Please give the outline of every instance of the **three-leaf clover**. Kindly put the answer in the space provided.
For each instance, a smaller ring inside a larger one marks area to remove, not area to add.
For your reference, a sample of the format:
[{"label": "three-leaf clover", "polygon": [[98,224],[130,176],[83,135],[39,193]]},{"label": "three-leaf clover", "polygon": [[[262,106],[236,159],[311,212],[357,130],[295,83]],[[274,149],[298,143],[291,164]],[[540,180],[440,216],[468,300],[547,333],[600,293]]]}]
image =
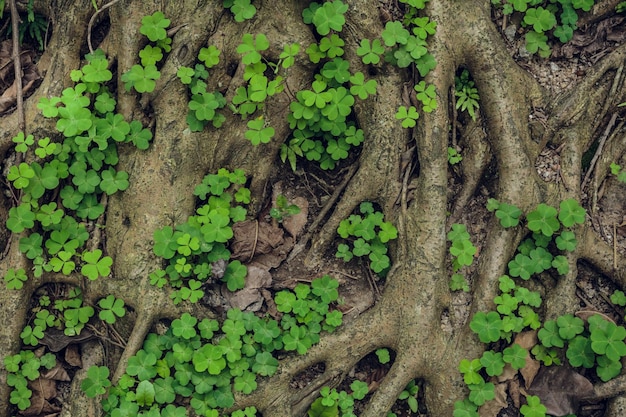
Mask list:
[{"label": "three-leaf clover", "polygon": [[113,261],[111,257],[107,256],[102,257],[102,250],[96,249],[93,251],[85,251],[82,255],[82,260],[86,263],[81,268],[81,273],[92,281],[100,277],[104,277],[109,275],[111,271],[110,268],[112,265]]},{"label": "three-leaf clover", "polygon": [[407,107],[405,106],[400,106],[396,114],[395,113],[395,118],[402,121],[402,127],[407,128],[411,128],[416,126],[416,122],[419,117],[419,114],[414,106]]},{"label": "three-leaf clover", "polygon": [[470,323],[470,329],[478,335],[481,342],[486,343],[497,342],[500,338],[500,334],[502,327],[502,320],[499,314],[494,311],[488,313],[482,312],[477,312]]},{"label": "three-leaf clover", "polygon": [[107,323],[112,324],[119,318],[123,317],[125,315],[126,311],[124,307],[124,301],[115,297],[112,295],[108,295],[108,296],[100,300],[98,304],[101,309],[102,309],[99,313],[99,318]]},{"label": "three-leaf clover", "polygon": [[142,24],[139,32],[146,36],[150,41],[155,42],[165,39],[167,37],[167,33],[166,28],[169,27],[171,21],[165,18],[164,14],[160,10],[150,15],[142,17]]},{"label": "three-leaf clover", "polygon": [[557,210],[553,207],[547,205],[543,203],[540,203],[535,210],[534,210],[527,214],[528,228],[534,232],[539,232],[548,237],[552,236],[560,227],[559,221],[557,219]]},{"label": "three-leaf clover", "polygon": [[105,394],[107,388],[112,385],[108,378],[110,372],[108,367],[104,366],[100,366],[92,365],[87,371],[87,376],[81,383],[81,389],[89,398],[93,398],[99,395]]},{"label": "three-leaf clover", "polygon": [[265,121],[263,117],[260,117],[255,119],[251,120],[247,123],[248,129],[245,133],[245,137],[250,140],[253,145],[258,145],[261,143],[269,143],[276,132],[272,126],[265,127]]},{"label": "three-leaf clover", "polygon": [[380,61],[380,57],[385,51],[379,39],[374,39],[372,42],[368,39],[361,39],[360,45],[357,49],[357,55],[361,56],[363,64],[378,64]]}]

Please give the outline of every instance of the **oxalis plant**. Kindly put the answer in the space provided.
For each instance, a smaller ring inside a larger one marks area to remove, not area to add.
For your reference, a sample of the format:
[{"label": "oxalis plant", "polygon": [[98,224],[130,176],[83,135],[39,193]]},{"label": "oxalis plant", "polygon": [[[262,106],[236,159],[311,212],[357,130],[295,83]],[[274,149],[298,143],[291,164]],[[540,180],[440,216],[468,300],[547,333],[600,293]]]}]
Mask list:
[{"label": "oxalis plant", "polygon": [[[465,417],[478,416],[477,408],[494,399],[496,378],[509,366],[515,371],[525,368],[528,356],[546,366],[558,366],[567,361],[571,367],[594,369],[598,378],[605,382],[619,375],[622,367],[621,358],[626,355],[626,329],[609,321],[600,315],[592,315],[585,320],[569,312],[555,319],[542,322],[541,313],[542,298],[538,292],[529,289],[525,283],[546,271],[556,276],[568,274],[568,264],[565,254],[574,251],[578,243],[573,228],[585,221],[586,212],[575,199],[568,199],[561,202],[558,209],[542,203],[525,215],[525,225],[530,235],[521,242],[514,257],[508,264],[508,273],[499,278],[499,294],[494,298],[495,310],[487,312],[481,311],[474,314],[469,327],[488,348],[480,358],[462,360],[458,367],[470,391],[468,399],[455,403],[454,417]],[[522,222],[522,212],[518,207],[489,198],[487,209],[495,213],[503,228],[516,227]],[[528,395],[520,410],[521,415],[537,417],[546,415],[546,409],[538,396]],[[536,332],[538,343],[527,349],[514,342],[515,336],[526,331]],[[620,291],[613,294],[612,299],[619,305],[626,304],[624,294]]]},{"label": "oxalis plant", "polygon": [[[164,334],[151,333],[147,336],[141,349],[129,359],[126,372],[115,385],[111,385],[108,367],[92,366],[80,386],[89,397],[107,394],[102,400],[103,409],[107,416],[129,415],[162,416],[187,416],[187,408],[183,404],[187,403],[196,415],[218,417],[222,409],[233,407],[235,393],[249,394],[256,389],[258,379],[272,376],[277,372],[279,364],[277,357],[290,352],[304,354],[317,342],[322,331],[332,332],[342,324],[342,313],[334,307],[338,299],[338,282],[327,275],[312,281],[310,285],[300,283],[292,290],[280,290],[275,297],[276,308],[280,313],[280,318],[260,317],[252,313],[230,308],[223,321],[205,318],[198,318],[186,313],[175,319]],[[250,407],[233,412],[230,416],[256,416],[256,408]]]},{"label": "oxalis plant", "polygon": [[[355,406],[369,394],[370,389],[367,383],[358,379],[354,379],[349,385],[349,391],[341,390],[327,386],[322,387],[319,392],[320,396],[312,403],[307,413],[308,417],[356,417],[355,410]],[[417,395],[419,391],[419,387],[416,380],[411,380],[400,394],[396,403],[399,406],[405,406],[413,413],[418,413],[418,404]],[[382,364],[388,364],[391,360],[391,356],[388,348],[379,348],[374,352],[378,360]],[[390,411],[386,415],[386,417],[397,417],[395,413]]]},{"label": "oxalis plant", "polygon": [[391,260],[387,254],[388,250],[388,243],[397,238],[397,230],[393,224],[384,221],[384,216],[382,212],[375,210],[373,204],[369,202],[362,202],[359,207],[360,214],[354,214],[343,220],[338,227],[337,232],[342,239],[349,239],[349,243],[340,243],[337,248],[336,257],[348,262],[355,257],[363,257],[367,256],[369,260],[369,265],[372,270],[381,276],[385,276],[391,265]]},{"label": "oxalis plant", "polygon": [[525,46],[528,52],[547,58],[552,54],[549,40],[557,40],[562,43],[567,43],[572,39],[574,32],[577,28],[579,13],[589,12],[596,2],[595,0],[491,0],[493,5],[502,9],[503,14],[508,15],[518,14],[522,20],[520,25],[526,29],[525,38]]},{"label": "oxalis plant", "polygon": [[[16,152],[20,154],[21,162],[9,167],[7,175],[16,205],[10,209],[6,225],[11,232],[21,235],[18,249],[30,262],[30,271],[23,268],[9,268],[3,278],[8,290],[21,290],[28,279],[40,278],[44,273],[56,273],[66,276],[79,275],[88,280],[96,280],[109,276],[113,260],[94,244],[86,248],[87,241],[93,237],[100,224],[108,197],[129,187],[129,174],[115,168],[118,161],[117,147],[121,144],[131,144],[140,149],[147,149],[153,134],[138,121],[126,121],[122,115],[116,112],[116,102],[109,88],[112,76],[106,56],[99,50],[85,56],[86,64],[79,70],[72,71],[71,76],[76,85],[64,89],[61,96],[42,98],[37,106],[46,118],[56,119],[56,128],[62,140],[54,141],[47,137],[39,139],[20,131],[13,139]],[[103,323],[112,324],[126,313],[124,301],[109,295],[99,300],[97,306],[84,305],[81,288],[73,287],[65,294],[40,289],[39,305],[31,309],[31,318],[20,334],[24,346],[36,347],[40,345],[46,331],[50,329],[59,329],[67,336],[79,336],[96,314]],[[32,392],[27,382],[38,378],[40,366],[50,369],[55,365],[54,355],[47,353],[40,357],[33,357],[29,351],[23,351],[17,355],[4,358],[5,367],[10,374],[6,382],[13,388],[10,401],[21,410],[29,409]],[[134,80],[136,88],[140,80]]]}]

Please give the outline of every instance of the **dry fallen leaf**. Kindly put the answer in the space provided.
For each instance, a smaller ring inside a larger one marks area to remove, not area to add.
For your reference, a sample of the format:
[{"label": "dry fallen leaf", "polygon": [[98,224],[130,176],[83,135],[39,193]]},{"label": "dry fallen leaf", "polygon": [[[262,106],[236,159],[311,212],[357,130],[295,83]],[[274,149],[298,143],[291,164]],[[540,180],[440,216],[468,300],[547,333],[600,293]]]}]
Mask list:
[{"label": "dry fallen leaf", "polygon": [[296,197],[288,203],[292,204],[296,204],[300,209],[300,213],[287,217],[283,221],[283,227],[291,236],[296,237],[300,235],[306,224],[308,219],[308,213],[309,203],[305,198],[301,197]]},{"label": "dry fallen leaf", "polygon": [[507,398],[507,383],[496,383],[495,386],[495,398],[492,400],[487,402],[481,406],[478,410],[480,417],[496,417],[501,410],[508,407]]},{"label": "dry fallen leaf", "polygon": [[528,390],[528,394],[538,396],[542,404],[546,406],[548,415],[561,416],[569,414],[575,414],[578,410],[579,399],[587,397],[592,395],[594,391],[593,384],[586,378],[567,365],[560,366],[542,367],[538,374],[535,378],[532,385]]},{"label": "dry fallen leaf", "polygon": [[233,239],[231,245],[232,258],[248,262],[255,256],[269,253],[283,242],[283,230],[268,223],[249,220],[248,221],[238,222],[232,226],[233,234]]}]

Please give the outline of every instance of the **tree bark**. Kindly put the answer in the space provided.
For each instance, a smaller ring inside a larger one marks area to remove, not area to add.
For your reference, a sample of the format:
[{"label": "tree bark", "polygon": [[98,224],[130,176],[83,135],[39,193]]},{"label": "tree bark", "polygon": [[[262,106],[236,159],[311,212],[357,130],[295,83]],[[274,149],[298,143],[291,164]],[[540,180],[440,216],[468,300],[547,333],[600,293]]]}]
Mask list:
[{"label": "tree bark", "polygon": [[[378,83],[378,94],[355,104],[355,118],[366,137],[356,172],[333,211],[315,234],[304,261],[313,271],[325,263],[338,226],[364,200],[376,202],[399,229],[399,237],[391,255],[393,267],[387,277],[382,298],[375,306],[321,341],[304,356],[285,360],[276,376],[263,381],[252,395],[237,397],[236,408],[254,404],[265,416],[303,416],[322,386],[338,384],[363,357],[381,346],[391,348],[398,354],[392,368],[372,396],[362,417],[384,416],[409,381],[424,379],[426,406],[431,417],[452,416],[453,404],[467,394],[457,366],[461,359],[478,357],[485,347],[470,330],[467,321],[453,323],[452,329],[443,330],[442,319],[453,309],[449,286],[448,211],[461,218],[465,203],[475,197],[478,180],[489,165],[494,168],[495,198],[521,208],[526,213],[541,202],[555,206],[566,197],[581,200],[582,156],[620,102],[626,101],[626,91],[611,87],[624,84],[621,68],[626,56],[626,45],[615,49],[588,72],[585,80],[564,94],[554,98],[514,61],[491,18],[490,0],[430,0],[425,11],[437,24],[437,32],[429,40],[429,51],[437,58],[437,66],[425,79],[436,87],[438,107],[434,112],[422,114],[414,131],[403,129],[395,116],[407,85],[411,91],[415,80],[410,72],[382,63],[369,73]],[[215,317],[214,311],[198,306],[173,306],[167,291],[151,286],[148,276],[161,262],[152,250],[154,230],[184,222],[196,206],[193,190],[205,174],[222,168],[241,168],[251,177],[252,217],[260,213],[271,185],[287,168],[278,159],[281,144],[289,138],[288,107],[297,91],[311,86],[315,67],[302,51],[315,40],[313,29],[302,22],[301,14],[308,1],[255,1],[259,11],[253,20],[237,24],[217,0],[189,0],[173,2],[122,0],[108,10],[109,28],[100,46],[116,66],[118,108],[127,120],[137,119],[153,126],[154,138],[147,152],[121,145],[119,168],[129,172],[131,187],[108,198],[103,238],[93,243],[114,259],[111,278],[85,283],[79,276],[63,277],[46,274],[40,279],[30,277],[22,290],[0,292],[0,358],[20,351],[20,333],[29,319],[29,301],[38,287],[48,282],[67,282],[84,287],[85,301],[92,304],[107,293],[123,299],[137,313],[125,347],[117,363],[110,363],[116,380],[125,372],[127,360],[138,350],[157,319],[172,319],[189,310],[199,317]],[[244,33],[264,33],[272,45],[264,58],[276,62],[284,44],[300,43],[301,53],[286,77],[286,92],[269,99],[263,114],[277,133],[270,144],[254,147],[244,138],[245,124],[238,116],[229,117],[222,128],[191,132],[186,123],[188,93],[175,74],[181,65],[192,66],[200,49],[210,43],[221,49],[221,63],[211,70],[211,81],[230,98],[243,82],[241,56],[235,51]],[[60,139],[52,121],[43,118],[36,106],[40,98],[58,95],[71,84],[69,72],[79,67],[86,47],[87,25],[94,11],[90,2],[59,0],[35,5],[51,19],[53,32],[38,67],[45,75],[37,91],[24,101],[28,133]],[[470,70],[480,94],[481,139],[470,137],[471,129],[461,132],[458,141],[476,152],[474,159],[464,160],[460,169],[468,179],[460,201],[448,191],[450,173],[447,150],[454,112],[449,111],[449,90],[454,87],[454,74],[461,66]],[[546,319],[574,311],[579,304],[576,297],[577,261],[586,260],[624,286],[624,258],[618,252],[617,269],[613,269],[613,252],[589,224],[576,228],[580,247],[568,257],[570,272],[544,295]],[[178,29],[154,92],[141,97],[125,91],[120,76],[134,65],[145,42],[138,30],[142,17],[161,9]],[[499,281],[525,232],[520,228],[503,230],[492,215],[484,239],[473,275],[469,314],[492,309]],[[354,71],[368,72],[355,52],[361,40],[378,38],[384,27],[377,0],[350,0],[344,31],[346,57]],[[541,180],[534,166],[545,138],[548,144],[561,145],[561,171],[565,187]],[[0,248],[9,247],[0,264],[0,275],[4,276],[9,268],[32,268],[19,250],[19,236],[0,233]],[[13,113],[1,117],[0,152],[8,158],[17,129],[17,116]],[[289,386],[293,377],[308,367],[323,361],[327,370],[299,393]],[[534,136],[529,124],[529,115],[540,106],[548,111],[546,138]],[[10,410],[5,368],[0,369],[0,410]],[[87,401],[77,389],[82,373],[73,381],[74,403],[67,404],[65,414]],[[0,194],[0,220],[4,222],[16,202]],[[406,174],[406,154],[417,171],[414,175]],[[612,160],[619,160],[625,147],[615,146]],[[606,167],[597,173],[597,185],[607,176]],[[405,199],[408,187],[413,190],[413,199]],[[622,126],[616,142],[626,137]]]}]

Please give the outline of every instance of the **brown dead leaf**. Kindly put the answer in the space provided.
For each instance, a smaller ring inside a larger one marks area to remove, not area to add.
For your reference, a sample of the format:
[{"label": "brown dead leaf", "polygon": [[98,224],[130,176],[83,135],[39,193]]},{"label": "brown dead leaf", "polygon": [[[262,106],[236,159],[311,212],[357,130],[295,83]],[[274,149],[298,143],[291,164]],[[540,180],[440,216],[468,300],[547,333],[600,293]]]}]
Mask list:
[{"label": "brown dead leaf", "polygon": [[[0,114],[15,106],[17,100],[17,85],[15,81],[14,65],[12,54],[12,44],[10,40],[0,42],[0,94]],[[34,62],[35,53],[31,50],[22,50],[19,57],[22,71],[22,95],[26,96],[29,91],[34,88],[35,83],[42,78],[41,77]]]},{"label": "brown dead leaf", "polygon": [[519,345],[523,348],[529,351],[537,344],[537,333],[536,329],[531,331],[525,331],[518,334],[515,338],[513,343],[515,343]]},{"label": "brown dead leaf", "polygon": [[508,381],[508,388],[509,394],[512,400],[514,405],[517,409],[521,407],[520,383],[518,378],[515,378]]},{"label": "brown dead leaf", "polygon": [[82,361],[80,353],[77,345],[72,344],[67,347],[65,351],[65,360],[69,365],[77,367],[82,367]]},{"label": "brown dead leaf", "polygon": [[528,389],[531,385],[538,372],[540,368],[540,362],[536,360],[531,357],[530,353],[528,353],[526,359],[526,364],[520,371],[520,372],[524,379],[525,388]]},{"label": "brown dead leaf", "polygon": [[582,310],[576,312],[574,316],[578,317],[584,321],[587,322],[588,318],[594,315],[599,315],[606,320],[614,324],[615,324],[615,321],[610,317],[598,311],[592,310]]},{"label": "brown dead leaf", "polygon": [[594,391],[593,384],[586,378],[567,365],[558,366],[543,367],[535,378],[532,385],[528,390],[528,394],[538,396],[547,409],[546,413],[556,416],[561,416],[569,414],[575,414],[578,410],[578,406],[580,398],[584,398],[592,395]]},{"label": "brown dead leaf", "polygon": [[296,197],[288,203],[297,205],[300,209],[299,213],[292,216],[286,217],[283,221],[283,227],[291,236],[296,237],[300,235],[306,224],[308,219],[308,211],[309,205],[308,200],[302,197]]},{"label": "brown dead leaf", "polygon": [[500,382],[505,382],[511,380],[517,376],[518,374],[518,370],[513,369],[511,365],[508,363],[506,363],[502,373],[497,377],[499,383]]},{"label": "brown dead leaf", "polygon": [[478,410],[480,417],[496,417],[501,410],[508,407],[507,398],[507,383],[500,383],[495,385],[495,398],[492,400],[487,402],[481,406]]},{"label": "brown dead leaf", "polygon": [[255,256],[269,253],[275,248],[279,246],[284,241],[283,236],[283,230],[268,223],[249,220],[235,223],[232,228],[233,232],[233,240],[231,246],[232,258],[247,261],[251,260]]},{"label": "brown dead leaf", "polygon": [[286,259],[288,255],[294,247],[294,239],[291,237],[286,237],[283,243],[277,247],[271,252],[257,257],[255,258],[254,262],[260,265],[262,265],[269,269],[276,268]]},{"label": "brown dead leaf", "polygon": [[26,416],[34,416],[47,415],[58,412],[61,410],[58,406],[52,405],[49,401],[57,396],[56,386],[56,382],[42,376],[31,382],[28,385],[32,392],[30,400],[32,405],[20,413]]},{"label": "brown dead leaf", "polygon": [[72,343],[81,343],[96,337],[88,330],[84,329],[79,335],[73,336],[66,336],[63,331],[53,328],[48,328],[44,334],[44,337],[40,341],[40,343],[48,347],[51,351],[56,353]]},{"label": "brown dead leaf", "polygon": [[42,377],[49,380],[62,381],[67,382],[71,380],[71,379],[65,369],[61,365],[58,361],[57,364],[51,369],[45,372]]},{"label": "brown dead leaf", "polygon": [[221,291],[232,307],[242,310],[253,311],[257,311],[262,307],[264,299],[263,295],[260,290],[264,288],[269,288],[272,283],[272,278],[269,269],[255,263],[248,264],[248,270],[246,278],[246,283],[244,288],[235,292]]}]

